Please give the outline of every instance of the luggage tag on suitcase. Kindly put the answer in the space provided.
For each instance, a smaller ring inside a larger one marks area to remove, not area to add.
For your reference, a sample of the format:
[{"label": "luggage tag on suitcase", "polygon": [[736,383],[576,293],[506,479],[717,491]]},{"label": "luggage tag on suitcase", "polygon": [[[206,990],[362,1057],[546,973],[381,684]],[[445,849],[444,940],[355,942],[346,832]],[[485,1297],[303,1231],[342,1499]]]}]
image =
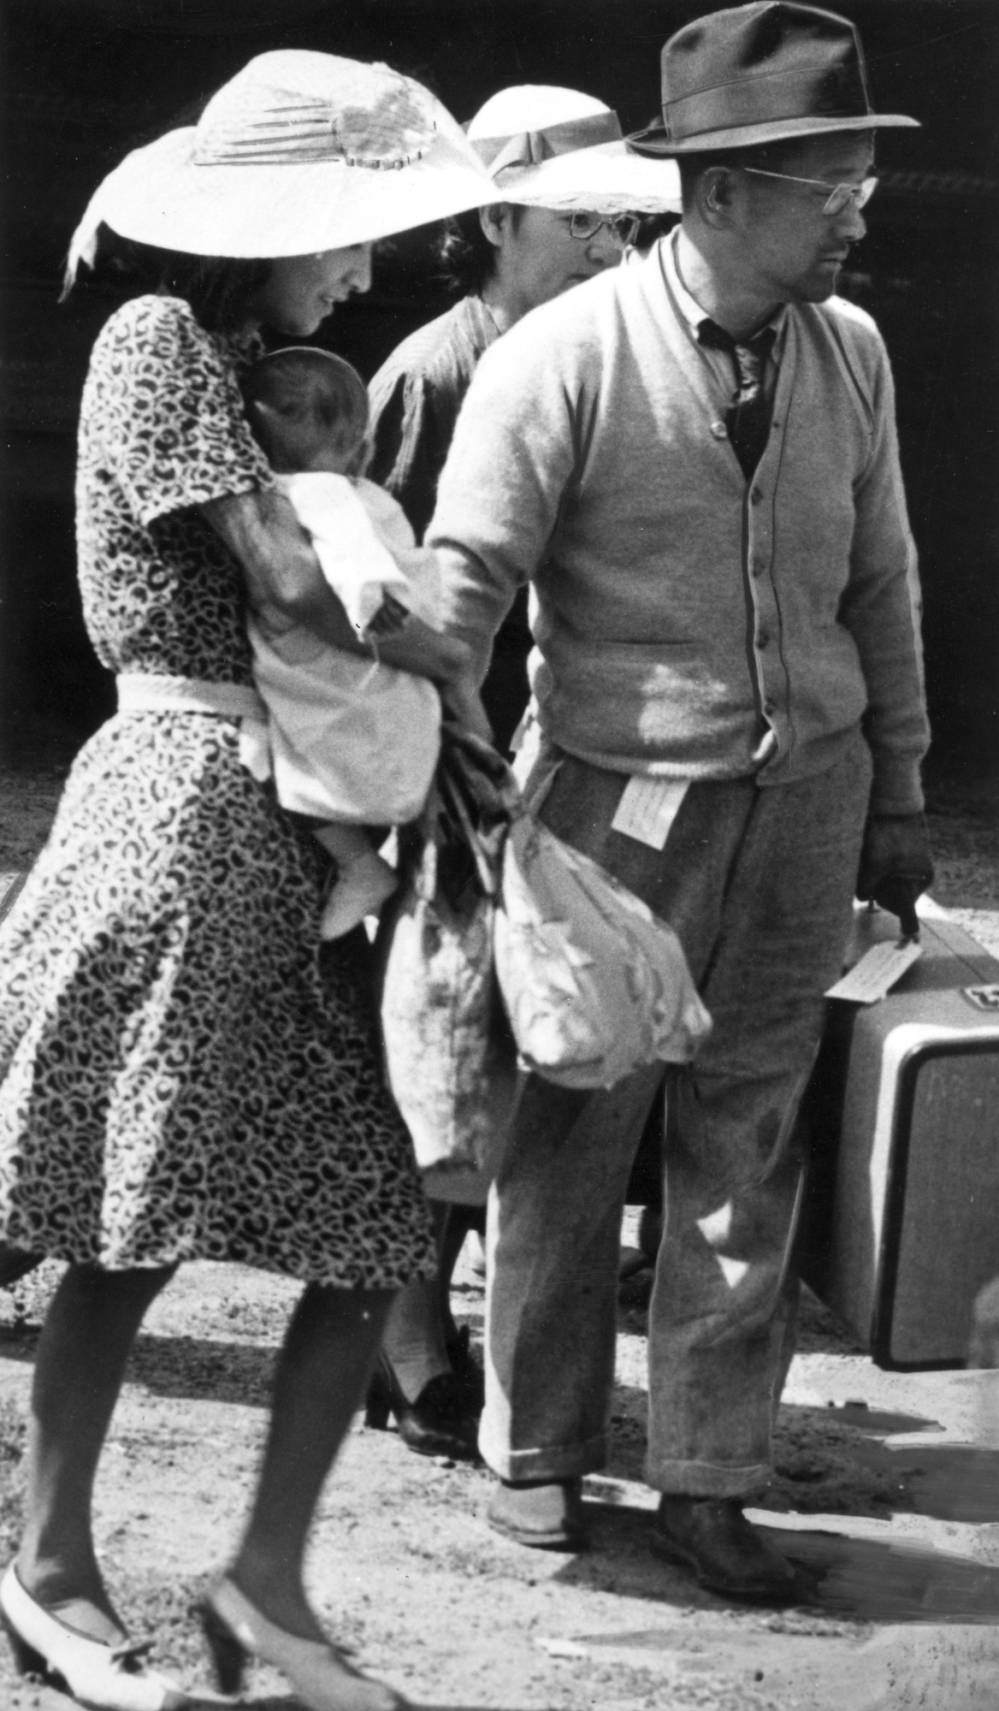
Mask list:
[{"label": "luggage tag on suitcase", "polygon": [[882,941],[872,946],[849,971],[826,992],[825,997],[863,1004],[871,1004],[883,999],[906,971],[922,954],[918,939],[904,938],[894,942]]}]

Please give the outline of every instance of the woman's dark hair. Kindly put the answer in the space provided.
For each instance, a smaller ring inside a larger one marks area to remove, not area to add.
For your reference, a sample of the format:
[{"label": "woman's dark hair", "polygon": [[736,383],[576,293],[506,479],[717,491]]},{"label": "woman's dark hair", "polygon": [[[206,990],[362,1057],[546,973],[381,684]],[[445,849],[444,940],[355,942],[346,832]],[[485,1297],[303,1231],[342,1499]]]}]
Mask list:
[{"label": "woman's dark hair", "polygon": [[[437,246],[437,259],[441,267],[448,291],[458,297],[470,294],[480,294],[495,269],[496,249],[482,230],[478,209],[472,209],[447,220]],[[520,219],[520,207],[511,204],[514,223]]]},{"label": "woman's dark hair", "polygon": [[234,331],[243,323],[253,303],[268,278],[272,264],[269,260],[208,257],[170,251],[120,237],[104,224],[99,228],[98,251],[94,272],[95,282],[121,286],[177,296],[187,301],[199,323],[210,332]]}]

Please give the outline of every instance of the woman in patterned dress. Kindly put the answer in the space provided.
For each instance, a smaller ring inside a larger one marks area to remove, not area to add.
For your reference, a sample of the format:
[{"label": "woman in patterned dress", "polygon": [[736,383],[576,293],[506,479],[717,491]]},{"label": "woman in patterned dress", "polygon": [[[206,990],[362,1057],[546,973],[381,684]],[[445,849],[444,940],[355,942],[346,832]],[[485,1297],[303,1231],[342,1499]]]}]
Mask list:
[{"label": "woman in patterned dress", "polygon": [[119,676],[119,710],[85,746],[72,769],[49,840],[2,932],[0,991],[0,1237],[15,1248],[68,1262],[39,1343],[29,1444],[26,1522],[20,1552],[0,1583],[0,1612],[20,1667],[45,1670],[86,1705],[110,1711],[173,1711],[187,1696],[143,1663],[109,1597],[93,1549],[90,1503],[99,1456],[142,1315],[183,1259],[234,1261],[287,1273],[305,1283],[279,1359],[268,1437],[247,1526],[232,1563],[207,1597],[202,1617],[223,1688],[236,1689],[248,1653],[279,1667],[311,1711],[390,1711],[404,1701],[351,1668],[325,1639],[302,1589],[302,1556],[320,1489],[362,1394],[393,1291],[434,1267],[425,1208],[407,1136],[382,1081],[363,932],[319,948],[323,852],[240,758],[255,704],[244,621],[246,602],[265,598],[340,646],[360,647],[243,418],[238,376],[260,347],[259,327],[308,338],[343,297],[368,288],[373,239],[486,199],[490,188],[453,121],[423,88],[387,70],[316,53],[261,55],[212,99],[198,125],[131,154],[97,191],[71,250],[71,267],[115,233],[152,267],[157,286],[113,313],[94,348],[81,411],[77,499],[80,580],[88,630],[101,661]]}]

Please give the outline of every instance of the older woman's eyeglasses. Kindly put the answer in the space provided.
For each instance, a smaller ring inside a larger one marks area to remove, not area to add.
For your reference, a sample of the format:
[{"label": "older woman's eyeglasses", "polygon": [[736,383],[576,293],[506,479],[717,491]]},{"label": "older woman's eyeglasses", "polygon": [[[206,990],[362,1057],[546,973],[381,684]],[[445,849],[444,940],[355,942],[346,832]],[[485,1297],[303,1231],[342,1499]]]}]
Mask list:
[{"label": "older woman's eyeglasses", "polygon": [[567,216],[570,237],[582,242],[592,240],[604,226],[611,231],[622,246],[626,247],[634,242],[639,229],[640,221],[636,215],[604,216],[590,211],[575,211]]},{"label": "older woman's eyeglasses", "polygon": [[850,203],[858,210],[863,209],[873,196],[879,181],[876,175],[866,177],[858,184],[843,183],[831,186],[827,182],[745,166],[744,171],[752,175],[805,184],[826,190],[828,194],[821,211],[824,215],[834,216],[843,212]]}]

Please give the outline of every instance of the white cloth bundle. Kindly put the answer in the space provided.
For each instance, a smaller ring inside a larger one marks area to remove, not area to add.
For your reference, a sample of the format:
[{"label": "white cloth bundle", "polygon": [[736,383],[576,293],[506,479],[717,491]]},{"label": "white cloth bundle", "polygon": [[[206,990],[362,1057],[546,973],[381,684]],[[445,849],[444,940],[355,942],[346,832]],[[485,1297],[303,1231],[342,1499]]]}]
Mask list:
[{"label": "white cloth bundle", "polygon": [[499,904],[494,925],[494,956],[498,980],[522,1066],[558,1084],[579,1088],[610,1087],[635,1068],[653,1061],[687,1062],[710,1031],[711,1019],[695,988],[680,941],[672,928],[598,864],[564,842],[527,812],[514,820],[505,839]]}]

